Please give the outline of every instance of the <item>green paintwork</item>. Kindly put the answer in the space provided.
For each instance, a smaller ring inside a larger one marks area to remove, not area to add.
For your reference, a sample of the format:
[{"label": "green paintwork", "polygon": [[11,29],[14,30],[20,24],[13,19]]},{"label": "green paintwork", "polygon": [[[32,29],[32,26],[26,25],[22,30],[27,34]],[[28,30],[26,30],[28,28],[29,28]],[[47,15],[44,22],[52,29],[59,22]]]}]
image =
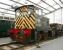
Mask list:
[{"label": "green paintwork", "polygon": [[0,37],[3,37],[8,36],[8,32],[7,34],[8,29],[12,28],[11,27],[11,23],[12,21],[0,20]]}]

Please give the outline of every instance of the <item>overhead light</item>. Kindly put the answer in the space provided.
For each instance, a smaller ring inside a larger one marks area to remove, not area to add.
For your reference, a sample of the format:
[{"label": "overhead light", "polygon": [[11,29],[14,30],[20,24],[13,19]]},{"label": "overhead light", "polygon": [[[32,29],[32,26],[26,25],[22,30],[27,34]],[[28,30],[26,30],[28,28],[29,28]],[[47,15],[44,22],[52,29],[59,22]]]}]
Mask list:
[{"label": "overhead light", "polygon": [[36,10],[36,14],[41,15],[42,15],[42,14],[41,10]]}]

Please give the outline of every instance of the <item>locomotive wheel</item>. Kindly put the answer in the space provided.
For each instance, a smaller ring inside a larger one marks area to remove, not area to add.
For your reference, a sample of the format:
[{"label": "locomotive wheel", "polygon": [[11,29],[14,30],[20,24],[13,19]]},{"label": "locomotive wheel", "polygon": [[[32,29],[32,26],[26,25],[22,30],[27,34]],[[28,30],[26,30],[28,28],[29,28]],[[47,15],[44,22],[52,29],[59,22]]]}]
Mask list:
[{"label": "locomotive wheel", "polygon": [[20,36],[16,35],[16,41],[23,43],[24,41],[24,36]]},{"label": "locomotive wheel", "polygon": [[38,36],[37,40],[40,41],[47,40],[47,36],[44,32],[40,32],[39,34],[38,32],[37,38]]},{"label": "locomotive wheel", "polygon": [[37,40],[40,41],[42,40],[42,34],[40,33],[38,33],[37,38],[38,36]]}]

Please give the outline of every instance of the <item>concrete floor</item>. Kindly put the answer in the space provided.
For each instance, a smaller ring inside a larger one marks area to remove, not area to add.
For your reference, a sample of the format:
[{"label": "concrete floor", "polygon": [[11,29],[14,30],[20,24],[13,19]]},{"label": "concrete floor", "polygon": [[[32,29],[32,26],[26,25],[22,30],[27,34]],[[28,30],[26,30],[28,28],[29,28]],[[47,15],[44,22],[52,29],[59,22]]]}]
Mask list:
[{"label": "concrete floor", "polygon": [[12,44],[1,46],[4,44],[6,44],[11,43],[16,41],[12,41],[10,37],[6,37],[4,38],[0,38],[0,50],[18,50],[15,48],[20,48],[20,49],[21,50],[21,49],[23,46],[22,44]]},{"label": "concrete floor", "polygon": [[13,41],[9,38],[11,37],[7,37],[3,38],[0,38],[0,45],[10,43]]},{"label": "concrete floor", "polygon": [[[26,47],[24,47],[24,50],[63,50],[63,37],[59,37],[59,38],[52,40],[40,43],[40,48],[36,48],[36,46],[35,45]],[[0,38],[0,45],[2,43],[6,43],[4,42],[8,43],[10,41],[11,43],[11,39],[9,38],[3,38],[5,39]],[[21,47],[20,49],[16,49],[19,50],[23,50]],[[11,50],[9,49],[7,47],[7,49],[6,50],[8,49],[8,50]]]},{"label": "concrete floor", "polygon": [[49,42],[44,42],[40,44],[40,48],[33,47],[29,50],[63,50],[63,37],[58,38],[53,40],[47,41]]}]

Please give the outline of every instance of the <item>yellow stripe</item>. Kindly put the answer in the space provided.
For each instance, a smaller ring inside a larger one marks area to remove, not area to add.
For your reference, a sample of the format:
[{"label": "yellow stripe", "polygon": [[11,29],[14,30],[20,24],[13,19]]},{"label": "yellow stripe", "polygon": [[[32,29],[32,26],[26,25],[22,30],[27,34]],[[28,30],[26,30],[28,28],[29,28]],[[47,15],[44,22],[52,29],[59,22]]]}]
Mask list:
[{"label": "yellow stripe", "polygon": [[29,27],[25,20],[24,21],[27,26],[28,29]]},{"label": "yellow stripe", "polygon": [[22,29],[26,28],[24,27],[26,26],[22,25]]},{"label": "yellow stripe", "polygon": [[31,27],[25,18],[23,17],[29,27],[30,29]]},{"label": "yellow stripe", "polygon": [[17,17],[16,24],[18,22],[18,18]]},{"label": "yellow stripe", "polygon": [[[35,20],[35,17],[33,15],[31,15],[32,18],[29,17],[29,20],[28,17],[26,16],[22,18],[18,17],[18,18],[16,18],[16,23],[15,24],[17,26],[21,27],[21,26],[23,26],[23,28],[26,26],[28,28],[28,26],[29,26],[29,28],[35,28],[34,24],[35,24],[35,21],[34,20]],[[25,22],[23,22],[24,19],[26,21],[26,23]],[[31,21],[33,21],[31,22]],[[28,23],[26,24],[26,23]],[[25,24],[23,25],[23,24]],[[26,25],[24,26],[24,25]],[[27,25],[29,25],[27,26]],[[26,18],[26,19],[25,19]],[[33,18],[33,19],[32,18]],[[34,20],[33,20],[34,19]],[[22,24],[21,23],[22,23]]]},{"label": "yellow stripe", "polygon": [[34,26],[32,22],[27,18],[29,17],[26,17],[29,22],[34,29]]},{"label": "yellow stripe", "polygon": [[16,27],[19,27],[19,19],[21,18],[17,17],[16,18],[16,22],[15,23]]},{"label": "yellow stripe", "polygon": [[16,25],[20,27],[22,26],[20,26],[23,21],[23,19],[21,18],[17,18],[16,21]]},{"label": "yellow stripe", "polygon": [[23,29],[24,28],[23,23],[23,21],[21,25],[19,25],[19,28],[23,27],[21,28]]},{"label": "yellow stripe", "polygon": [[25,25],[24,20],[21,25],[22,26],[25,28],[24,23]]},{"label": "yellow stripe", "polygon": [[30,20],[34,23],[32,24],[35,24],[35,22],[30,16]]},{"label": "yellow stripe", "polygon": [[21,24],[23,22],[23,18],[21,19],[20,19],[19,23]]},{"label": "yellow stripe", "polygon": [[31,16],[35,21],[35,16],[31,15]]},{"label": "yellow stripe", "polygon": [[21,18],[17,18],[16,21],[17,25],[19,23],[19,19]]},{"label": "yellow stripe", "polygon": [[23,20],[21,23],[22,26],[24,23],[24,17]]},{"label": "yellow stripe", "polygon": [[25,18],[27,22],[30,26],[29,28],[32,28],[30,24],[28,18],[27,20],[27,16],[25,16]]},{"label": "yellow stripe", "polygon": [[[23,29],[25,27],[22,25],[20,25],[19,28],[20,29]],[[20,27],[22,26],[22,28]]]},{"label": "yellow stripe", "polygon": [[24,21],[22,17],[22,21],[21,19],[17,21],[20,21],[16,24],[20,26],[19,27],[23,26],[24,23],[26,27],[27,27],[27,26]]},{"label": "yellow stripe", "polygon": [[26,28],[28,28],[25,22],[23,21],[24,24]]},{"label": "yellow stripe", "polygon": [[30,20],[33,24],[35,29],[35,16],[31,15],[30,18]]},{"label": "yellow stripe", "polygon": [[29,25],[30,23],[33,28],[34,28],[34,26],[30,20],[29,21],[28,17],[25,16],[29,23]]},{"label": "yellow stripe", "polygon": [[35,21],[32,20],[32,18],[30,18],[30,23],[31,21],[34,27],[32,28],[35,28]]}]

